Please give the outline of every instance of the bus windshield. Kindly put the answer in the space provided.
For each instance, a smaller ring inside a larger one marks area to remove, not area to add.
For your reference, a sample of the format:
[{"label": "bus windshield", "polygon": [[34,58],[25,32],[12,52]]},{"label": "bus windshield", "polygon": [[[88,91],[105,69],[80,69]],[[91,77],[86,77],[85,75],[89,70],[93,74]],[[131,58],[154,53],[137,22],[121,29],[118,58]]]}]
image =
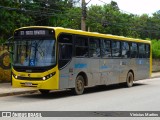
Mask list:
[{"label": "bus windshield", "polygon": [[56,63],[55,43],[55,40],[15,40],[13,50],[13,65],[16,66],[28,66],[33,67],[48,66],[55,65]]}]

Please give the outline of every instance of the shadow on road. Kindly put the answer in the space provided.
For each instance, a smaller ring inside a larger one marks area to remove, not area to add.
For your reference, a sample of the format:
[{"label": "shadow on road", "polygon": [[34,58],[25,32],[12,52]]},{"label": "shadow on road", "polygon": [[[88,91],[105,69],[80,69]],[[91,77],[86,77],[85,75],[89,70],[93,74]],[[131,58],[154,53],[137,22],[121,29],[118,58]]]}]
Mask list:
[{"label": "shadow on road", "polygon": [[[71,90],[64,90],[60,91],[52,91],[47,95],[43,95],[39,93],[41,92],[38,92],[34,94],[24,94],[26,95],[16,96],[19,97],[27,98],[40,99],[56,99],[70,97],[75,96]],[[107,85],[109,86],[104,85],[92,87],[85,88],[84,95],[87,94],[91,94],[101,92],[113,90],[122,89],[130,89],[141,86],[146,85],[148,84],[140,83],[135,83],[133,87],[131,88],[125,87],[125,86],[120,84],[112,85]]]},{"label": "shadow on road", "polygon": [[104,85],[92,87],[86,89],[84,94],[89,94],[99,92],[107,91],[121,89],[131,89],[135,87],[146,85],[148,84],[140,83],[134,83],[133,87],[129,88],[127,87],[123,84],[107,85],[109,86]]}]

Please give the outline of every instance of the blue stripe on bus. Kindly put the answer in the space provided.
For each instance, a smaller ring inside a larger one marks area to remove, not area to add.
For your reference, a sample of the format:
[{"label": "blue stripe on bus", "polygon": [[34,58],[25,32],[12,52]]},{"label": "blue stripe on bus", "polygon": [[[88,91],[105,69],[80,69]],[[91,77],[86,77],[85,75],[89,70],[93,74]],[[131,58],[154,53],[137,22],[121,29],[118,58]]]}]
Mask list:
[{"label": "blue stripe on bus", "polygon": [[106,66],[100,66],[100,69],[108,69],[110,67]]},{"label": "blue stripe on bus", "polygon": [[70,76],[68,75],[60,75],[61,78],[68,78]]},{"label": "blue stripe on bus", "polygon": [[75,64],[74,68],[78,69],[83,68],[87,68],[87,64]]},{"label": "blue stripe on bus", "polygon": [[144,61],[145,60],[138,60],[137,63],[138,64],[142,65],[145,64]]}]

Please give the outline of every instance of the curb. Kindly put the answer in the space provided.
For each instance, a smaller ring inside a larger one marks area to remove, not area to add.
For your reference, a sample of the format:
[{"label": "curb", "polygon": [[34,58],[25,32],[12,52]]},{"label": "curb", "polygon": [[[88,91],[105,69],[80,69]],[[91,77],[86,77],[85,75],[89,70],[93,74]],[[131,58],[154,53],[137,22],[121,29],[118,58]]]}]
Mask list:
[{"label": "curb", "polygon": [[160,76],[153,76],[155,77],[151,77],[151,79],[154,78],[160,78]]},{"label": "curb", "polygon": [[156,78],[160,78],[160,76],[156,76],[158,77],[153,77],[150,79]]},{"label": "curb", "polygon": [[27,93],[32,94],[38,92],[38,90],[30,90],[26,91],[20,91],[16,92],[4,93],[0,94],[0,97],[12,96],[16,95],[25,94],[29,94]]}]

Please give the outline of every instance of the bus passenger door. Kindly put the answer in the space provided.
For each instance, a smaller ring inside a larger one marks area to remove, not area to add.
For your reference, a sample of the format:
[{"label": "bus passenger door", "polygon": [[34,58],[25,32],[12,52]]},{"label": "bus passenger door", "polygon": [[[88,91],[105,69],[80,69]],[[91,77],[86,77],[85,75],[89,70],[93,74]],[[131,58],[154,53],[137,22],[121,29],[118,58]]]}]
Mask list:
[{"label": "bus passenger door", "polygon": [[74,63],[70,60],[72,60],[72,50],[73,52],[72,47],[73,49],[72,42],[72,35],[65,34],[61,34],[58,39],[58,66],[60,71],[59,75],[60,73],[59,80],[59,88],[61,89],[70,87],[69,86],[69,81],[71,72],[70,74],[70,68],[74,68],[71,66],[73,66],[72,63]]}]

